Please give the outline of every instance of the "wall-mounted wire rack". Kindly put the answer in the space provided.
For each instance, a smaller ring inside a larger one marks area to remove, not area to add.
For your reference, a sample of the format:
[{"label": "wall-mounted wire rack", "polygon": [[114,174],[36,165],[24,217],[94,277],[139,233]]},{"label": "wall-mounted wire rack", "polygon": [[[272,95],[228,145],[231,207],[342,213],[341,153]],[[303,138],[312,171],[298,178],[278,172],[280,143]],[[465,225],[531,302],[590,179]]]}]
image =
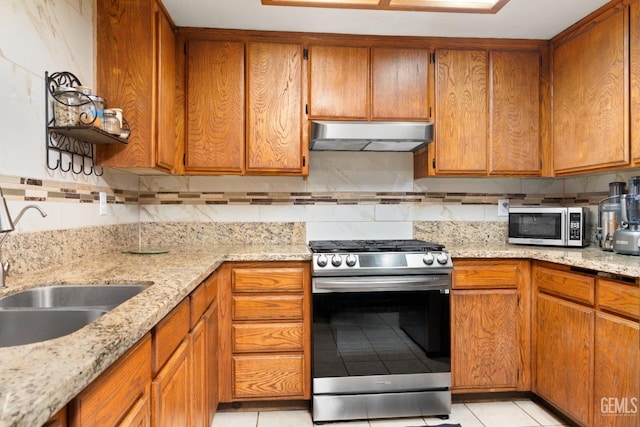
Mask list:
[{"label": "wall-mounted wire rack", "polygon": [[[75,174],[80,174],[101,176],[105,171],[95,165],[95,156],[94,145],[116,143],[127,144],[128,140],[107,132],[94,125],[98,114],[87,117],[86,113],[80,113],[79,117],[83,118],[80,124],[60,126],[56,122],[55,107],[78,107],[78,104],[69,104],[64,97],[65,92],[58,89],[62,87],[73,88],[82,86],[80,80],[73,74],[69,72],[57,72],[50,74],[45,71],[45,110],[47,167],[52,170],[59,169],[64,172],[71,172]],[[97,112],[99,107],[93,97],[74,91],[79,98],[79,105],[85,105],[89,111]],[[123,128],[129,130],[129,124],[123,119]]]}]

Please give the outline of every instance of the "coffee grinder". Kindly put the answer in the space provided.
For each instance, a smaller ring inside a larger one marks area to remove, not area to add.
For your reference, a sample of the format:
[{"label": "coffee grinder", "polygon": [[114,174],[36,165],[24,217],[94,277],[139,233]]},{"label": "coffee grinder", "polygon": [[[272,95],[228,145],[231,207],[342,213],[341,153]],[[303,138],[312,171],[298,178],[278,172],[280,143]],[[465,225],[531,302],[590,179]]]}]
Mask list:
[{"label": "coffee grinder", "polygon": [[617,253],[631,255],[640,255],[640,175],[629,179],[629,192],[620,196],[621,214],[621,226],[614,232],[613,250]]},{"label": "coffee grinder", "polygon": [[620,197],[625,191],[626,182],[611,182],[609,185],[609,197],[603,199],[599,202],[598,209],[598,223],[596,236],[600,249],[607,251],[613,251],[614,232],[620,227],[621,217],[621,204]]}]

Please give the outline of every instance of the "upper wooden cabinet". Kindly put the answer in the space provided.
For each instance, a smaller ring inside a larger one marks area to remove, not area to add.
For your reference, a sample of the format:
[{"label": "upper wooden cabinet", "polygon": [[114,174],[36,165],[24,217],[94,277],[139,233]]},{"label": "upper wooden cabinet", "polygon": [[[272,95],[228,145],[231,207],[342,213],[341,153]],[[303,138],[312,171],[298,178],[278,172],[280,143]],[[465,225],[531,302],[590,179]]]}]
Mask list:
[{"label": "upper wooden cabinet", "polygon": [[180,154],[176,136],[176,69],[175,30],[168,16],[160,3],[153,0],[122,0],[116,2],[106,1],[96,2],[96,50],[96,93],[105,98],[109,106],[123,108],[123,115],[130,125],[131,133],[127,144],[103,144],[96,147],[97,164],[104,167],[157,168],[171,172],[175,171]]},{"label": "upper wooden cabinet", "polygon": [[455,50],[437,49],[436,54],[436,65],[435,112],[436,116],[435,139],[435,174],[487,174],[487,140],[488,108],[487,95],[488,53],[483,50]]},{"label": "upper wooden cabinet", "polygon": [[428,89],[428,76],[429,50],[422,48],[348,46],[310,45],[309,50],[310,118],[321,118],[364,120],[429,120]]},{"label": "upper wooden cabinet", "polygon": [[629,90],[625,67],[627,56],[627,9],[612,9],[595,20],[571,33],[553,40],[553,155],[555,174],[595,170],[629,165],[630,159],[627,105]]},{"label": "upper wooden cabinet", "polygon": [[630,87],[631,89],[630,98],[631,103],[630,116],[631,127],[630,134],[633,165],[640,166],[640,1],[637,0],[630,5],[630,35],[629,39],[630,53]]},{"label": "upper wooden cabinet", "polygon": [[303,49],[301,44],[293,43],[249,42],[247,56],[247,125],[246,148],[246,173],[294,175],[306,174],[308,170],[308,147],[303,134],[303,118],[304,120],[302,96],[305,85],[303,81]]},{"label": "upper wooden cabinet", "polygon": [[[539,175],[541,170],[540,155],[540,53],[536,51],[460,50],[438,49],[436,53],[435,102],[435,138],[432,151],[431,167],[437,175]],[[417,171],[419,177],[427,175],[425,171]]]},{"label": "upper wooden cabinet", "polygon": [[190,173],[215,172],[241,174],[244,169],[245,120],[244,43],[239,41],[192,40],[187,43],[187,84],[186,91],[187,108],[185,158],[185,172]]},{"label": "upper wooden cabinet", "polygon": [[186,37],[186,89],[185,173],[193,174],[307,175],[308,171],[308,150],[306,117],[303,113],[303,95],[306,85],[302,44],[297,43],[252,41],[241,35],[237,34],[223,39],[214,39]]}]

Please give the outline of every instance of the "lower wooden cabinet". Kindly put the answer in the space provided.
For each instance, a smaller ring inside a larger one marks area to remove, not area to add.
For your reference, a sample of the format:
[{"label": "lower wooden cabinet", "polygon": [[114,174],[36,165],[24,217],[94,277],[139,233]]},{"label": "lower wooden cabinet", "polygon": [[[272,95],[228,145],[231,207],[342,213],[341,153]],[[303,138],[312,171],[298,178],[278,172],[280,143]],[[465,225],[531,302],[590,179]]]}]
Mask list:
[{"label": "lower wooden cabinet", "polygon": [[460,260],[454,260],[454,268],[451,301],[452,361],[452,389],[453,393],[503,391],[521,391],[530,389],[530,336],[529,261],[521,260]]},{"label": "lower wooden cabinet", "polygon": [[311,379],[310,360],[310,272],[308,262],[267,262],[263,263],[230,263],[223,265],[219,290],[220,324],[220,385],[219,392],[221,402],[249,400],[309,399]]},{"label": "lower wooden cabinet", "polygon": [[191,370],[191,344],[189,339],[185,338],[153,380],[152,387],[152,426],[189,426],[191,422],[192,385]]}]

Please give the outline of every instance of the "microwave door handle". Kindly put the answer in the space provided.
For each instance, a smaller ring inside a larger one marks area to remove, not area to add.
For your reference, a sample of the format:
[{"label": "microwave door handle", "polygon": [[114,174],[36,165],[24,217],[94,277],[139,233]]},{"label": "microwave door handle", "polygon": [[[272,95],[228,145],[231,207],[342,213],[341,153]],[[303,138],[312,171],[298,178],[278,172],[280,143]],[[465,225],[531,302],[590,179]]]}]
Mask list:
[{"label": "microwave door handle", "polygon": [[565,246],[568,244],[569,235],[570,233],[570,228],[569,230],[570,225],[568,222],[567,210],[565,208],[561,213],[561,235],[562,241]]}]

